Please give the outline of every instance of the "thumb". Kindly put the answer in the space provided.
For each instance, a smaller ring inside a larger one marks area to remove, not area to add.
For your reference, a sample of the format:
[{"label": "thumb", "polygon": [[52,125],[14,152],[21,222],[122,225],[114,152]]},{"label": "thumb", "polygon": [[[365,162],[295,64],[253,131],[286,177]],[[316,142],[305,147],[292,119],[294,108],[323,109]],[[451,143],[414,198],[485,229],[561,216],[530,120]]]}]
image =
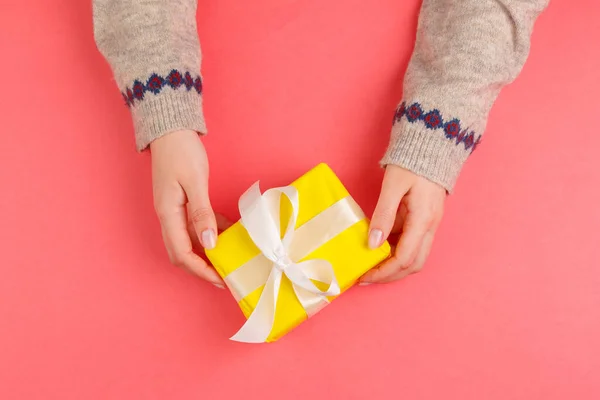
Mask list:
[{"label": "thumb", "polygon": [[390,234],[394,225],[397,216],[397,212],[401,201],[408,191],[410,187],[410,180],[398,179],[395,175],[393,170],[386,168],[386,169],[379,198],[372,217],[370,224],[368,244],[372,249],[380,247]]},{"label": "thumb", "polygon": [[206,187],[198,188],[188,188],[184,187],[188,200],[188,210],[190,218],[201,244],[204,249],[209,250],[213,249],[216,245],[217,239],[217,224],[214,212],[211,205]]}]

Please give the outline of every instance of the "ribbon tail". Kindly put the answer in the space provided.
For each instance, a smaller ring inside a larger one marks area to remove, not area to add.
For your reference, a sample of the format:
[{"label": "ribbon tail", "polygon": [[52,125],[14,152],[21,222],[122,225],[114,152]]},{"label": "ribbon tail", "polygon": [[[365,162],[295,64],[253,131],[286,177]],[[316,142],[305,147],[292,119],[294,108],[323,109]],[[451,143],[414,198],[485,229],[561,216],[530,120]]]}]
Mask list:
[{"label": "ribbon tail", "polygon": [[235,335],[229,338],[234,341],[249,343],[262,343],[266,341],[273,327],[277,302],[282,276],[282,272],[273,267],[265,285],[263,291],[255,308],[246,322]]},{"label": "ribbon tail", "polygon": [[309,318],[316,314],[322,309],[330,303],[327,297],[322,295],[316,294],[309,291],[298,286],[293,285],[293,288],[296,296],[299,301],[307,314]]},{"label": "ribbon tail", "polygon": [[[286,270],[286,275],[292,283],[296,296],[309,317],[314,315],[329,303],[327,296],[333,296],[338,295],[341,291],[332,267],[330,263],[324,260],[314,259],[295,264]],[[328,287],[326,291],[321,290],[314,284],[313,280],[326,284]]]},{"label": "ribbon tail", "polygon": [[[341,290],[331,264],[327,260],[311,259],[295,264],[286,270],[286,275],[294,285],[306,290],[307,291],[322,296],[336,296],[340,294]],[[328,285],[327,290],[323,291],[318,288],[311,280],[312,279],[319,281]]]}]

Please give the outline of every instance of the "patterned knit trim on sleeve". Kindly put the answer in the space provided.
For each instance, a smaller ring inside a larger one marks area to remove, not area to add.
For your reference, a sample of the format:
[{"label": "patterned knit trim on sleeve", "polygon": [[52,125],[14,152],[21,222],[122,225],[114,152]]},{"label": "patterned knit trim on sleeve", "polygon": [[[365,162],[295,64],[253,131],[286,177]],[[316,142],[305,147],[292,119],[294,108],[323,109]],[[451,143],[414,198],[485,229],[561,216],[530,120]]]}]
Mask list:
[{"label": "patterned knit trim on sleeve", "polygon": [[410,123],[416,123],[422,121],[427,129],[433,130],[442,129],[447,139],[454,142],[457,146],[463,144],[466,151],[474,151],[481,141],[481,136],[472,131],[468,133],[468,129],[461,130],[461,123],[460,119],[454,118],[445,122],[439,110],[435,109],[431,110],[424,110],[420,103],[416,102],[407,106],[405,102],[402,102],[397,109],[394,116],[394,123],[399,123],[404,117]]},{"label": "patterned knit trim on sleeve", "polygon": [[121,93],[126,105],[129,107],[133,106],[135,102],[143,101],[146,93],[159,94],[167,85],[175,90],[182,88],[188,91],[193,89],[200,95],[203,89],[201,76],[197,75],[193,78],[189,70],[183,74],[174,68],[166,77],[154,73],[150,75],[145,83],[136,79],[133,83],[131,87],[126,87],[122,93]]}]

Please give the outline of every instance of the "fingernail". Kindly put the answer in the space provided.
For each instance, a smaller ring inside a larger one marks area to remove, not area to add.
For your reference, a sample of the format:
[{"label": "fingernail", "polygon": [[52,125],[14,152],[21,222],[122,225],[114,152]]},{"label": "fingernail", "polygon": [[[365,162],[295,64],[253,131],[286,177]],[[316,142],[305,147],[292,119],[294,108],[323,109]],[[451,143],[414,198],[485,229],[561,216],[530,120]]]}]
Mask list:
[{"label": "fingernail", "polygon": [[225,287],[221,284],[213,283],[214,286],[220,289],[225,289]]},{"label": "fingernail", "polygon": [[371,249],[375,249],[381,246],[382,241],[383,237],[383,232],[378,229],[374,229],[370,231],[369,235],[368,244]]},{"label": "fingernail", "polygon": [[206,229],[208,230],[204,230],[201,234],[201,241],[203,246],[206,250],[210,250],[214,248],[216,245],[216,236],[213,230],[211,229]]},{"label": "fingernail", "polygon": [[360,281],[359,286],[367,286],[372,284],[372,282],[361,282]]}]

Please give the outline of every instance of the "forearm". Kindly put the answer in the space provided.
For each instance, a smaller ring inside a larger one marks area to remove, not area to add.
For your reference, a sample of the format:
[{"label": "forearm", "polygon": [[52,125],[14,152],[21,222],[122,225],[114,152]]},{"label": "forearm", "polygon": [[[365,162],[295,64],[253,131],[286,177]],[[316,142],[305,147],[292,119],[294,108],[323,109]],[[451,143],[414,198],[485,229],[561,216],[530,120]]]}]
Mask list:
[{"label": "forearm", "polygon": [[549,0],[424,0],[420,14],[415,48],[405,76],[403,100],[395,114],[391,142],[381,164],[394,164],[406,168],[439,184],[451,191],[464,163],[480,141],[485,128],[489,112],[501,89],[517,77],[529,53],[530,38],[535,20]]},{"label": "forearm", "polygon": [[206,128],[202,111],[202,82],[199,74],[201,59],[196,24],[196,0],[94,0],[94,33],[97,45],[111,66],[116,82],[133,117],[137,146],[139,150],[146,148],[152,141],[165,134],[176,130],[187,129],[205,133]]}]

